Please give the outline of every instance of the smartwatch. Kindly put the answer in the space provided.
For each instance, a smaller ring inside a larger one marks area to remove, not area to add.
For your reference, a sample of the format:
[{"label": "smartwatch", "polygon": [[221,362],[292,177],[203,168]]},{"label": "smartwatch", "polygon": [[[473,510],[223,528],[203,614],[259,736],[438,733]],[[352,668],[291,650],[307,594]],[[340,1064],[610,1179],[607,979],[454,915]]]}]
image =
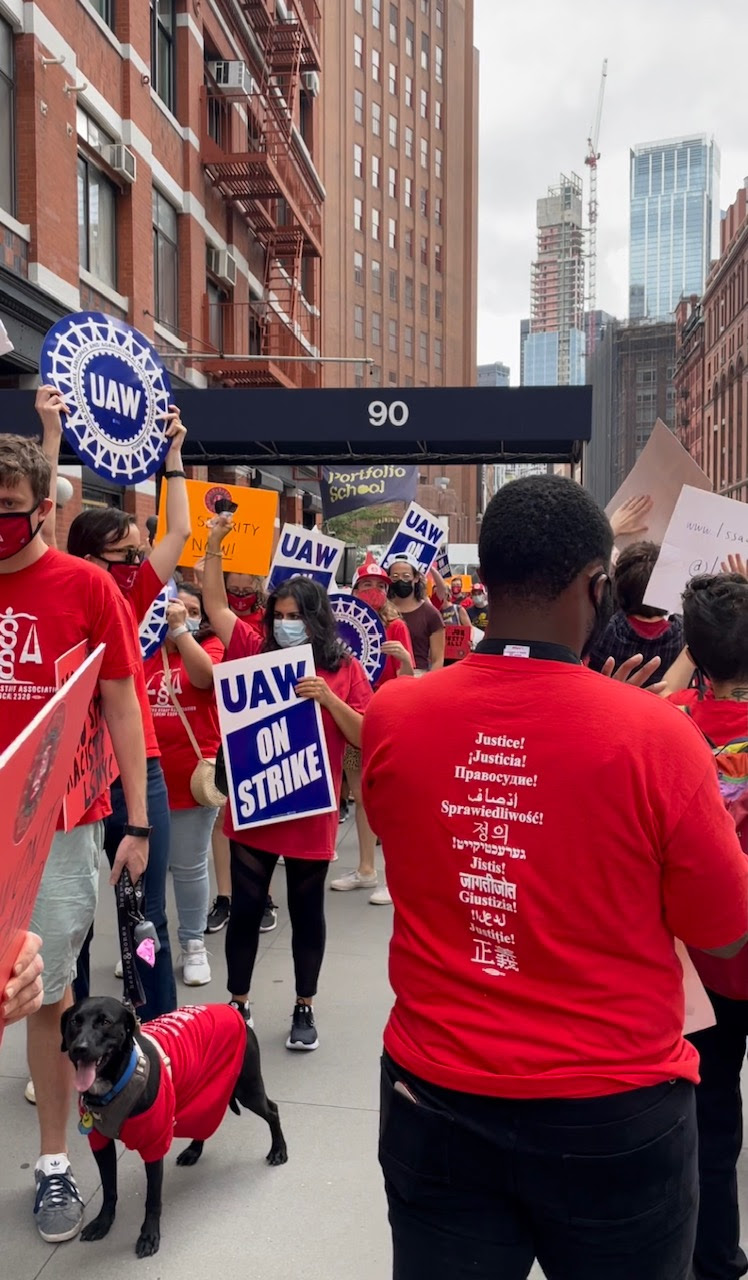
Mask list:
[{"label": "smartwatch", "polygon": [[129,836],[134,838],[145,839],[149,838],[153,828],[150,826],[143,827],[133,825],[128,823],[124,825],[124,835]]}]

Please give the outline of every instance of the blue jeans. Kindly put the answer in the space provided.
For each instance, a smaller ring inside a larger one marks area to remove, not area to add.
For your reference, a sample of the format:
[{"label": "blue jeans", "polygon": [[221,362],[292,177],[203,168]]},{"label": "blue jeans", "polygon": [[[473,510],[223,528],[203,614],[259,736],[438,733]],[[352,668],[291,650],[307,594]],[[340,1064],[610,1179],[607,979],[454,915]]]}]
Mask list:
[{"label": "blue jeans", "polygon": [[209,904],[209,882],[208,863],[213,829],[219,809],[199,806],[194,808],[170,811],[171,828],[169,858],[178,915],[178,936],[181,945],[191,940],[203,940],[206,927]]},{"label": "blue jeans", "polygon": [[[170,825],[167,793],[160,760],[151,758],[147,762],[147,803],[149,824],[153,827],[149,844],[149,860],[144,879],[145,899],[143,909],[145,917],[154,924],[161,945],[153,968],[136,958],[136,963],[144,989],[145,1003],[138,1011],[139,1018],[145,1022],[174,1010],[177,1006],[176,984],[173,970],[166,912],[166,882],[169,853]],[[117,778],[111,788],[112,813],[105,821],[105,851],[112,866],[127,817],[121,781]],[[94,934],[92,928],[81,952],[78,963],[78,974],[74,987],[76,1001],[87,996],[90,990],[90,944]]]}]

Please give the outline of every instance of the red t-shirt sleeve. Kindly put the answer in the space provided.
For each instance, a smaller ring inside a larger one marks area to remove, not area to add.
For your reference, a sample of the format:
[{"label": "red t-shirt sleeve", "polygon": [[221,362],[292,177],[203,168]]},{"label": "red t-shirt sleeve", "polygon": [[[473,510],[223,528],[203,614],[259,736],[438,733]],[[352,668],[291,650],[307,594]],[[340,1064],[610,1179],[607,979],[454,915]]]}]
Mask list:
[{"label": "red t-shirt sleeve", "polygon": [[729,945],[748,932],[748,862],[740,847],[734,821],[726,811],[711,759],[703,780],[669,838],[663,854],[663,897],[665,918],[674,935],[696,949],[707,950]]},{"label": "red t-shirt sleeve", "polygon": [[351,674],[347,705],[353,710],[363,714],[372,698],[372,688],[362,666],[357,659],[351,659]]},{"label": "red t-shirt sleeve", "polygon": [[244,657],[255,656],[262,652],[263,644],[262,636],[255,627],[243,619],[237,617],[229,644],[225,653],[225,660],[230,661]]},{"label": "red t-shirt sleeve", "polygon": [[132,589],[128,594],[127,599],[134,614],[138,625],[142,623],[152,604],[163,588],[164,584],[156,573],[148,559],[145,559],[140,567]]},{"label": "red t-shirt sleeve", "polygon": [[136,644],[136,634],[129,605],[116,585],[103,573],[92,581],[93,601],[91,632],[91,643],[93,648],[103,642],[106,646],[99,677],[105,680],[124,679],[135,674],[141,667],[141,657]]}]

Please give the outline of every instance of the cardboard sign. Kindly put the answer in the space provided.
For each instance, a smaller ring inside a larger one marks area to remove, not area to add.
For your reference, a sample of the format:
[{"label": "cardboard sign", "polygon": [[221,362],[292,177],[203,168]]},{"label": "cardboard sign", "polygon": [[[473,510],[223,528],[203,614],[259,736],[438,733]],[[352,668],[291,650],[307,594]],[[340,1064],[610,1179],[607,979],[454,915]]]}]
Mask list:
[{"label": "cardboard sign", "polygon": [[177,597],[177,587],[174,579],[170,579],[151,605],[139,628],[139,639],[141,655],[143,662],[155,654],[165,641],[168,628],[168,624],[166,616],[169,602]]},{"label": "cardboard sign", "polygon": [[392,464],[374,464],[356,468],[337,468],[323,467],[320,485],[323,515],[326,520],[353,510],[398,501],[411,502],[415,496],[418,480],[418,467]]},{"label": "cardboard sign", "polygon": [[663,540],[659,556],[645,594],[644,603],[671,613],[680,612],[682,593],[691,578],[699,574],[713,574],[721,572],[721,564],[732,552],[748,558],[748,504],[687,486],[681,492]]},{"label": "cardboard sign", "polygon": [[655,504],[646,518],[647,532],[620,536],[615,543],[621,549],[634,542],[644,539],[661,544],[682,488],[686,485],[706,491],[712,491],[712,483],[665,423],[658,419],[647,443],[631,471],[605,509],[609,518],[628,499],[649,494]]},{"label": "cardboard sign", "polygon": [[[237,509],[233,514],[233,530],[223,541],[223,567],[225,571],[263,576],[268,572],[271,559],[278,500],[277,494],[271,491],[240,486],[212,484],[188,479],[186,483],[192,531],[179,562],[186,567],[193,567],[203,559],[209,534],[208,522],[215,516],[215,503],[222,499],[237,504]],[[166,532],[166,481],[161,487],[156,538],[157,542]]]},{"label": "cardboard sign", "polygon": [[51,699],[0,756],[0,786],[4,800],[0,816],[0,846],[3,852],[0,861],[0,992],[4,992],[30,922],[45,862],[51,846],[69,773],[69,761],[75,750],[95,690],[104,650],[101,644]]},{"label": "cardboard sign", "polygon": [[684,1000],[685,1006],[684,1035],[689,1035],[715,1025],[716,1021],[714,1010],[703,984],[685,946],[680,940],[676,940],[675,947],[683,969]]},{"label": "cardboard sign", "polygon": [[[92,698],[79,736],[70,754],[72,765],[63,801],[63,824],[66,833],[74,828],[97,799],[108,790],[119,772],[110,736],[102,714],[100,696],[97,689]],[[58,690],[65,686],[88,661],[88,644],[84,641],[55,660],[56,682]]]},{"label": "cardboard sign", "polygon": [[434,517],[417,503],[411,503],[402,520],[381,562],[383,567],[387,570],[394,556],[407,554],[418,560],[422,574],[427,574],[448,533],[448,521]]},{"label": "cardboard sign", "polygon": [[300,526],[287,524],[283,526],[271,567],[267,587],[269,593],[291,577],[302,576],[311,578],[327,591],[333,586],[345,545],[341,540],[321,534],[317,529],[306,529]]},{"label": "cardboard sign", "polygon": [[316,701],[297,697],[294,688],[300,679],[316,675],[312,647],[305,645],[220,664],[214,668],[214,680],[229,789],[229,800],[235,828],[241,830],[335,811],[337,804],[322,722],[321,708]]},{"label": "cardboard sign", "polygon": [[162,464],[169,447],[164,418],[171,400],[171,387],[167,373],[154,347],[139,331],[118,318],[99,312],[79,312],[60,319],[45,335],[40,356],[41,381],[58,389],[70,411],[62,418],[63,434],[82,462],[107,481],[131,486],[150,478]]},{"label": "cardboard sign", "polygon": [[382,652],[382,646],[386,641],[386,631],[376,611],[361,599],[349,594],[337,593],[328,596],[337,625],[338,636],[362,665],[370,683],[375,684],[382,674],[387,660],[387,655]]},{"label": "cardboard sign", "polygon": [[452,625],[445,626],[445,661],[459,661],[466,657],[471,650],[472,628],[468,625]]}]

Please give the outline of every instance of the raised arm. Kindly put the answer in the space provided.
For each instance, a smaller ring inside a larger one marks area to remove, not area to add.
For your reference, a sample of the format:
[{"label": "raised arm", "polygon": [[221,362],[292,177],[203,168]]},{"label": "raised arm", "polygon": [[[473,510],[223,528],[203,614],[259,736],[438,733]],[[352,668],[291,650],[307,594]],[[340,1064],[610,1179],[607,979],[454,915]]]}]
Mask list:
[{"label": "raised arm", "polygon": [[186,626],[187,610],[180,600],[170,602],[167,611],[167,621],[169,626],[168,637],[175,644],[183,663],[185,671],[190,682],[196,689],[210,689],[213,684],[213,664],[209,655],[198,642]]},{"label": "raised arm", "polygon": [[173,574],[180,561],[184,547],[191,533],[191,523],[185,476],[181,450],[186,433],[178,407],[172,403],[169,407],[167,434],[171,441],[164,465],[164,471],[172,477],[166,479],[166,533],[154,546],[150,555],[150,564],[164,585]]},{"label": "raised arm", "polygon": [[223,575],[222,542],[233,527],[233,518],[227,513],[223,513],[212,518],[209,524],[209,533],[205,556],[202,585],[203,607],[212,627],[226,649],[229,646],[237,620],[228,606]]},{"label": "raised arm", "polygon": [[62,414],[68,412],[61,395],[53,386],[43,385],[36,392],[35,407],[42,424],[42,450],[50,465],[51,471],[49,496],[52,500],[53,505],[42,526],[41,536],[49,546],[56,547],[56,513],[58,466],[62,435]]}]

